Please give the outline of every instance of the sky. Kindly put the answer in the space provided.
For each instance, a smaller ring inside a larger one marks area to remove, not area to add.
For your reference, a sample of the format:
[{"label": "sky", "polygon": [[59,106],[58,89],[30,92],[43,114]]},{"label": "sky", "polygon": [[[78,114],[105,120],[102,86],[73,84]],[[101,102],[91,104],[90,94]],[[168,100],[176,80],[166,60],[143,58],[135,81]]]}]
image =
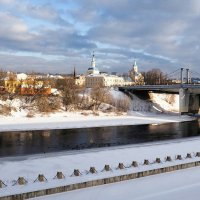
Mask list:
[{"label": "sky", "polygon": [[199,63],[200,63],[200,23],[200,0],[108,0],[0,0],[0,68],[7,70],[11,70],[22,72],[71,73],[76,66],[77,73],[85,73],[91,62],[91,56],[94,50],[96,58],[96,64],[100,71],[124,73],[130,71],[135,59],[140,71],[147,71],[153,68],[159,68],[164,72],[169,73],[181,67],[190,69],[195,72],[200,73]]}]

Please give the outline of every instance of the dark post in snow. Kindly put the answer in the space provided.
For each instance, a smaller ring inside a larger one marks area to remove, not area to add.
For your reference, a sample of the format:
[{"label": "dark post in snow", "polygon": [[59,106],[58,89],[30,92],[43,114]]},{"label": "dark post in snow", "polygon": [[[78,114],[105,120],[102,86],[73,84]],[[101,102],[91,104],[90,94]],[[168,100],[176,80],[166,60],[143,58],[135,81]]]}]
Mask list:
[{"label": "dark post in snow", "polygon": [[171,156],[167,156],[166,159],[166,161],[172,161],[172,160]]},{"label": "dark post in snow", "polygon": [[134,167],[138,167],[138,165],[137,161],[132,161],[132,166]]},{"label": "dark post in snow", "polygon": [[156,158],[156,162],[155,160],[156,163],[161,163],[161,159],[160,158]]},{"label": "dark post in snow", "polygon": [[192,158],[192,157],[191,153],[187,153],[186,158]]},{"label": "dark post in snow", "polygon": [[150,164],[149,160],[145,159],[143,164],[145,165],[149,165]]},{"label": "dark post in snow", "polygon": [[17,181],[18,184],[20,185],[24,185],[28,183],[25,179],[24,177],[19,177]]},{"label": "dark post in snow", "polygon": [[196,157],[200,157],[200,152],[196,152]]},{"label": "dark post in snow", "polygon": [[96,167],[90,167],[90,168],[89,172],[93,174],[98,172],[96,170],[95,168]]},{"label": "dark post in snow", "polygon": [[109,165],[105,165],[104,168],[105,171],[110,171],[111,169]]},{"label": "dark post in snow", "polygon": [[37,178],[34,182],[39,181],[39,182],[43,182],[47,181],[47,180],[43,174],[39,174]]},{"label": "dark post in snow", "polygon": [[57,172],[55,177],[54,178],[54,179],[58,178],[56,179],[64,179],[65,177],[63,173],[61,172]]},{"label": "dark post in snow", "polygon": [[181,155],[177,155],[176,158],[176,160],[182,160],[182,156]]},{"label": "dark post in snow", "polygon": [[118,166],[117,170],[118,169],[124,169],[125,167],[123,163],[119,163]]}]

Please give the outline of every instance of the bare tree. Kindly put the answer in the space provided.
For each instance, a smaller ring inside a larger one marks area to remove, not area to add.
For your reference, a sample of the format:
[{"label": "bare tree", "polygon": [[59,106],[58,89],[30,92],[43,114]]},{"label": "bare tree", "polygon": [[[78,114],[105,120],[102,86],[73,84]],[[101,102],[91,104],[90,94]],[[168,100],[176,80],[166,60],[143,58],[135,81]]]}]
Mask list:
[{"label": "bare tree", "polygon": [[122,97],[118,99],[115,100],[115,106],[117,110],[117,111],[121,112],[125,112],[129,111],[131,104],[131,99],[127,96],[123,96],[125,97]]},{"label": "bare tree", "polygon": [[[77,85],[76,87],[74,80],[70,78],[67,78],[62,81],[62,82],[63,83],[59,85],[58,88],[61,89],[62,93],[63,101],[63,105],[65,106],[66,110],[73,109],[71,108],[76,108],[78,107],[79,99],[80,99],[79,96],[79,89]],[[61,83],[60,81],[59,82]]]},{"label": "bare tree", "polygon": [[60,109],[61,105],[61,101],[59,97],[54,97],[44,96],[40,96],[40,98],[37,98],[35,101],[35,105],[38,111],[40,112],[47,113],[56,111]]},{"label": "bare tree", "polygon": [[7,74],[4,70],[0,69],[0,86],[4,86],[4,79],[5,79]]},{"label": "bare tree", "polygon": [[12,107],[9,105],[4,105],[0,104],[0,115],[2,115],[7,116],[11,114]]},{"label": "bare tree", "polygon": [[140,74],[136,80],[135,83],[135,85],[144,85],[144,78],[142,74]]},{"label": "bare tree", "polygon": [[91,103],[90,107],[93,108],[94,111],[99,109],[99,106],[103,103],[105,103],[109,101],[107,100],[111,97],[110,96],[108,88],[100,86],[101,85],[98,85],[94,87],[91,90],[90,96],[91,98]]},{"label": "bare tree", "polygon": [[153,69],[151,70],[146,72],[142,72],[143,77],[144,77],[145,84],[149,85],[153,85],[166,84],[167,80],[166,77],[163,72],[159,69]]}]

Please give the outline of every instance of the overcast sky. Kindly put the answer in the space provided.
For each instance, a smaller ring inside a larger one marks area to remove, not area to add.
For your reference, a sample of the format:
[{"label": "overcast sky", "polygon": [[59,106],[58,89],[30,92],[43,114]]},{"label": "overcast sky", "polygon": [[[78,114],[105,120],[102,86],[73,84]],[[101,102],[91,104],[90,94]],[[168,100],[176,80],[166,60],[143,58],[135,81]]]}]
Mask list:
[{"label": "overcast sky", "polygon": [[71,73],[75,65],[78,73],[84,73],[90,65],[92,51],[95,51],[97,66],[101,71],[116,72],[127,72],[136,59],[140,71],[149,70],[153,68],[159,68],[166,72],[170,72],[182,67],[189,68],[200,73],[199,62],[200,64],[200,0],[0,0],[0,67],[6,70],[25,71],[34,71],[54,73]]}]

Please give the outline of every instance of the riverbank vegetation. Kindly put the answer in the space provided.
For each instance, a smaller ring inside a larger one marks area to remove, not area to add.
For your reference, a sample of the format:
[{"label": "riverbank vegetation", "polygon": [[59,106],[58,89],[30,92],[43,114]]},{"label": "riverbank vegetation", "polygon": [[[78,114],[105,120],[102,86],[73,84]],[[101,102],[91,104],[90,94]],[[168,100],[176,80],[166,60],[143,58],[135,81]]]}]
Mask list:
[{"label": "riverbank vegetation", "polygon": [[73,111],[71,112],[82,111],[84,114],[84,111],[92,111],[97,116],[99,111],[106,112],[114,112],[119,114],[121,112],[126,112],[130,110],[131,102],[130,98],[124,94],[114,89],[103,87],[97,86],[93,88],[88,89],[79,87],[67,80],[60,82],[56,83],[57,90],[56,94],[52,95],[43,95],[39,93],[32,95],[21,95],[16,93],[12,95],[4,94],[0,96],[0,115],[6,115],[4,116],[12,115],[13,112],[26,113],[26,117],[34,117],[34,115],[39,113],[46,114],[53,113],[61,111]]}]

